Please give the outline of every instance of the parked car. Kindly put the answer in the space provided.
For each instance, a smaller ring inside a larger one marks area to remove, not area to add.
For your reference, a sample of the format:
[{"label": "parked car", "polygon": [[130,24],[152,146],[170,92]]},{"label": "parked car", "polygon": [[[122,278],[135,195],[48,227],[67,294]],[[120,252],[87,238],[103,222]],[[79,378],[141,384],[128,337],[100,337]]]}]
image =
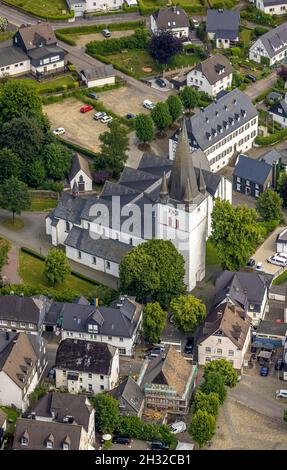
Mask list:
[{"label": "parked car", "polygon": [[90,111],[94,109],[92,105],[85,105],[81,107],[80,110],[81,113],[85,113]]},{"label": "parked car", "polygon": [[188,340],[185,346],[184,351],[185,354],[192,354],[193,351],[194,341],[193,339],[188,339]]},{"label": "parked car", "polygon": [[56,375],[56,373],[55,369],[52,368],[52,370],[51,368],[48,374],[48,378],[51,380],[54,380]]},{"label": "parked car", "polygon": [[165,88],[166,87],[166,83],[163,79],[159,78],[158,77],[155,81],[156,84],[162,88]]},{"label": "parked car", "polygon": [[90,94],[89,92],[87,96],[93,99],[98,100],[99,98],[99,96],[95,93],[91,92]]},{"label": "parked car", "polygon": [[268,376],[269,372],[269,367],[267,366],[262,366],[260,370],[260,375],[265,377]]},{"label": "parked car", "polygon": [[110,116],[107,115],[103,116],[100,120],[101,122],[105,124],[106,123],[108,123],[112,121],[114,119]]},{"label": "parked car", "polygon": [[200,23],[199,22],[199,21],[193,18],[192,19],[192,24],[194,28],[198,28]]},{"label": "parked car", "polygon": [[145,358],[154,358],[158,356],[164,352],[164,349],[163,349],[159,347],[155,347],[157,348],[152,348],[148,350],[145,354]]},{"label": "parked car", "polygon": [[287,265],[287,258],[279,256],[279,254],[278,254],[268,257],[267,261],[268,263],[284,267]]},{"label": "parked car", "polygon": [[155,106],[156,105],[152,102],[148,100],[144,100],[143,102],[143,106],[147,109],[152,110]]},{"label": "parked car", "polygon": [[105,116],[106,116],[108,115],[104,112],[99,112],[95,113],[93,117],[95,120],[99,120],[103,118]]},{"label": "parked car", "polygon": [[247,263],[247,266],[250,267],[254,267],[256,262],[254,262],[256,261],[252,258],[251,257]]},{"label": "parked car", "polygon": [[53,131],[54,136],[55,135],[61,135],[65,134],[66,131],[65,130],[63,127],[61,127],[56,129]]},{"label": "parked car", "polygon": [[111,31],[110,33],[109,29],[105,28],[107,29],[103,29],[102,31],[102,35],[106,38],[112,37],[111,36]]},{"label": "parked car", "polygon": [[132,119],[136,118],[136,115],[132,114],[133,113],[129,113],[126,115],[127,119]]},{"label": "parked car", "polygon": [[174,423],[173,423],[169,425],[169,427],[172,433],[175,434],[181,433],[185,431],[186,431],[186,425],[184,421],[179,421]]},{"label": "parked car", "polygon": [[276,398],[287,398],[287,390],[277,390],[276,393]]},{"label": "parked car", "polygon": [[279,370],[278,371],[283,369],[284,365],[284,361],[283,358],[279,358],[276,362],[275,366],[275,370]]},{"label": "parked car", "polygon": [[253,83],[257,81],[255,80],[257,80],[255,76],[250,74],[246,74],[245,77],[246,78],[253,82]]},{"label": "parked car", "polygon": [[168,450],[169,448],[170,447],[166,444],[162,442],[158,441],[153,441],[155,442],[151,442],[150,447],[151,450]]},{"label": "parked car", "polygon": [[263,262],[262,264],[262,262],[258,262],[256,265],[256,270],[258,271],[262,271]]},{"label": "parked car", "polygon": [[112,442],[116,444],[120,444],[129,445],[131,443],[131,439],[127,437],[118,436],[114,436],[112,440]]}]

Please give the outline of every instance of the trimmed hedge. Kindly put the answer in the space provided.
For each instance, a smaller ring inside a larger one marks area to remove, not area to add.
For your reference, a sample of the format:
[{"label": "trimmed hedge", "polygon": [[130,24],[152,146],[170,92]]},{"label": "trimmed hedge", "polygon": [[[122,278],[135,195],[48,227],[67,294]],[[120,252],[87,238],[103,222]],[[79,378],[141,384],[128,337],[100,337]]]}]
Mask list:
[{"label": "trimmed hedge", "polygon": [[108,41],[93,41],[89,42],[86,46],[86,52],[92,56],[99,55],[103,55],[116,52],[120,52],[125,49],[145,49],[147,46],[150,37],[148,32],[144,29],[137,29],[132,35],[116,39],[115,38]]},{"label": "trimmed hedge", "polygon": [[55,20],[53,21],[69,19],[74,17],[74,11],[69,11],[71,12],[65,15],[54,15],[42,14],[36,13],[34,9],[27,7],[24,8],[23,6],[17,6],[10,2],[5,0],[1,0],[3,1],[1,2],[11,7],[29,14],[36,17],[47,20]]},{"label": "trimmed hedge", "polygon": [[283,129],[280,131],[268,136],[257,136],[254,143],[260,146],[266,146],[274,144],[283,140],[287,138],[287,128],[285,129]]},{"label": "trimmed hedge", "polygon": [[74,143],[63,139],[58,136],[57,138],[61,141],[61,143],[71,149],[83,154],[83,155],[96,159],[98,158],[98,155],[92,151],[83,147],[80,146]]},{"label": "trimmed hedge", "polygon": [[0,239],[0,271],[1,271],[7,260],[7,257],[10,246],[10,244],[8,241],[1,238]]},{"label": "trimmed hedge", "polygon": [[142,20],[137,20],[135,21],[125,22],[121,23],[117,23],[93,25],[86,25],[70,27],[61,29],[58,29],[54,32],[57,34],[67,35],[71,35],[90,34],[100,32],[104,29],[108,29],[111,31],[122,31],[140,28],[144,28],[146,23]]}]

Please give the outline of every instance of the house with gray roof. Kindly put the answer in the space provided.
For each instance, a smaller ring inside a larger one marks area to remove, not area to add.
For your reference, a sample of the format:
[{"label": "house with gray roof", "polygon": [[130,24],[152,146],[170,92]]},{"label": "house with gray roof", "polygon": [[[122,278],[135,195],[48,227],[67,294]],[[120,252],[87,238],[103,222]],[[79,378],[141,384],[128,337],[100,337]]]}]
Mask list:
[{"label": "house with gray roof", "polygon": [[286,128],[287,126],[287,93],[283,100],[278,101],[271,106],[268,110],[268,112],[272,117],[274,122],[276,122],[280,124],[282,128]]},{"label": "house with gray roof", "polygon": [[273,167],[269,164],[263,161],[257,160],[241,154],[238,158],[233,172],[233,190],[252,197],[258,198],[262,192],[272,187],[273,179]]},{"label": "house with gray roof", "polygon": [[216,48],[228,48],[236,45],[239,41],[240,12],[233,10],[211,9],[207,9],[206,27],[206,31],[209,39],[214,40],[216,44]]},{"label": "house with gray roof", "polygon": [[67,5],[70,10],[74,12],[75,17],[80,17],[87,13],[101,12],[105,13],[113,10],[117,10],[121,9],[124,3],[124,0],[100,0],[96,2],[93,0],[66,0]]},{"label": "house with gray roof", "polygon": [[287,253],[287,228],[284,228],[280,234],[278,234],[276,241],[276,251],[280,253]]},{"label": "house with gray roof", "polygon": [[41,334],[43,330],[43,323],[46,312],[50,308],[51,300],[43,296],[32,296],[32,297],[13,295],[4,295],[0,297],[0,331],[25,332],[33,334]]},{"label": "house with gray roof", "polygon": [[271,29],[266,33],[259,37],[251,46],[249,50],[249,59],[259,63],[267,62],[269,65],[273,65],[284,60],[287,55],[287,21],[277,27]]},{"label": "house with gray roof", "polygon": [[75,193],[79,192],[83,192],[92,191],[92,182],[93,184],[92,176],[87,159],[77,153],[73,155],[71,168],[69,176],[69,180],[71,191]]},{"label": "house with gray roof", "polygon": [[256,4],[256,8],[262,11],[266,14],[273,15],[285,15],[287,10],[286,0],[256,0],[255,3]]},{"label": "house with gray roof", "polygon": [[85,84],[88,88],[97,87],[101,87],[107,85],[111,85],[115,83],[115,73],[113,65],[110,64],[81,70],[80,74],[81,78]]},{"label": "house with gray roof", "polygon": [[118,348],[102,342],[90,341],[75,339],[66,339],[60,343],[55,358],[56,388],[63,388],[72,394],[85,393],[89,395],[94,395],[105,390],[111,390],[117,385],[119,378],[119,353]]},{"label": "house with gray roof", "polygon": [[231,87],[233,74],[233,68],[227,57],[221,54],[216,54],[197,64],[186,76],[187,85],[204,92],[213,97],[217,96],[221,91]]},{"label": "house with gray roof", "polygon": [[111,396],[118,401],[119,405],[119,411],[122,416],[137,416],[141,417],[143,412],[144,406],[144,394],[140,387],[134,379],[130,377],[128,377],[115,388],[108,392],[108,395]]},{"label": "house with gray roof", "polygon": [[[226,166],[235,152],[244,152],[252,148],[253,143],[258,133],[258,112],[247,95],[238,89],[234,89],[221,97],[205,108],[203,108],[190,118],[186,122],[190,148],[192,151],[200,149],[208,160],[211,172],[216,172]],[[173,160],[176,151],[179,131],[176,131],[169,140],[169,158]]]},{"label": "house with gray roof", "polygon": [[150,24],[151,30],[154,34],[158,34],[161,31],[171,31],[174,36],[180,39],[187,39],[189,36],[189,30],[190,24],[188,16],[181,6],[171,6],[169,7],[161,8],[155,12],[150,16]]}]

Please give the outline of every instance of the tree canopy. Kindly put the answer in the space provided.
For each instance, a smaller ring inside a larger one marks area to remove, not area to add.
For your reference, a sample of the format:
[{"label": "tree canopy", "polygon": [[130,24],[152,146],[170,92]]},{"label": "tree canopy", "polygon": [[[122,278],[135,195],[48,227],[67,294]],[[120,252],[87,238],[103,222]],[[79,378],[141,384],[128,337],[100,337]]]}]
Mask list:
[{"label": "tree canopy", "polygon": [[69,173],[71,166],[72,155],[70,151],[66,149],[62,144],[56,143],[51,143],[47,145],[43,148],[43,155],[46,166],[47,172],[50,177],[56,180],[61,180],[65,178]]},{"label": "tree canopy", "polygon": [[160,102],[156,104],[156,106],[152,109],[151,114],[151,116],[157,129],[158,129],[160,133],[162,133],[168,129],[168,128],[172,123],[172,118],[169,111],[169,108],[166,102]]},{"label": "tree canopy", "polygon": [[21,161],[17,154],[12,151],[11,149],[3,148],[4,149],[0,149],[0,183],[2,183],[7,179],[11,178],[13,176],[19,178],[21,171]]},{"label": "tree canopy", "polygon": [[125,126],[124,126],[116,119],[109,123],[109,130],[100,135],[99,139],[101,143],[99,158],[99,162],[102,168],[106,168],[111,170],[112,174],[115,178],[119,177],[128,158],[127,152],[129,148],[128,132]]},{"label": "tree canopy", "polygon": [[212,415],[216,417],[218,414],[220,403],[219,398],[217,393],[213,392],[207,394],[202,392],[199,388],[195,393],[192,404],[192,409],[193,413],[195,413],[199,410],[205,411]]},{"label": "tree canopy", "polygon": [[183,107],[181,99],[178,96],[174,95],[170,95],[167,100],[166,102],[168,106],[169,112],[172,118],[173,122],[175,121],[182,115],[183,111]]},{"label": "tree canopy", "polygon": [[143,326],[144,336],[145,340],[151,343],[159,343],[163,330],[165,326],[167,317],[167,313],[163,310],[158,301],[153,303],[148,303],[145,307],[143,313]]},{"label": "tree canopy", "polygon": [[269,221],[276,220],[281,221],[282,217],[282,207],[283,201],[278,193],[271,189],[267,189],[266,191],[262,192],[256,202],[256,209],[259,214],[265,221]]},{"label": "tree canopy", "polygon": [[14,224],[15,214],[20,215],[23,210],[27,210],[31,204],[30,194],[29,194],[27,185],[14,176],[6,180],[0,187],[0,199],[1,207],[11,212],[13,217],[13,222]]},{"label": "tree canopy", "polygon": [[142,114],[140,114],[136,117],[135,122],[135,127],[136,135],[140,142],[145,143],[150,143],[154,138],[155,133],[154,124],[152,119],[150,115]]},{"label": "tree canopy", "polygon": [[183,104],[184,108],[190,111],[191,109],[195,108],[198,104],[198,97],[196,91],[191,87],[186,86],[180,93],[180,98]]},{"label": "tree canopy", "polygon": [[200,387],[200,389],[203,393],[207,394],[212,393],[216,393],[218,396],[221,405],[223,403],[226,397],[226,389],[224,383],[224,379],[220,373],[213,371],[209,371],[208,374],[205,374],[203,383]]},{"label": "tree canopy", "polygon": [[172,300],[170,304],[170,309],[173,315],[173,320],[174,326],[184,333],[192,333],[197,329],[198,325],[202,323],[206,316],[206,308],[202,301],[192,295],[184,296],[186,295],[180,295],[179,297]]},{"label": "tree canopy", "polygon": [[182,51],[183,47],[181,41],[173,35],[171,31],[165,30],[153,35],[150,41],[149,46],[149,50],[150,54],[154,59],[163,64],[168,64],[175,55]]},{"label": "tree canopy", "polygon": [[29,82],[22,80],[9,80],[1,87],[0,96],[0,120],[2,123],[25,116],[29,118],[34,117],[40,117],[42,114],[42,104],[36,88],[33,82]]},{"label": "tree canopy", "polygon": [[216,421],[215,417],[204,410],[198,410],[193,416],[189,431],[194,441],[198,443],[199,447],[201,447],[209,441],[210,441],[215,433],[216,427]]},{"label": "tree canopy", "polygon": [[49,251],[47,256],[45,260],[44,269],[44,274],[49,282],[49,283],[53,285],[64,281],[66,277],[70,274],[71,268],[69,263],[64,252],[61,250],[53,248]]},{"label": "tree canopy", "polygon": [[208,375],[211,372],[216,372],[220,374],[223,378],[224,380],[224,384],[230,387],[234,387],[237,383],[238,375],[233,366],[229,361],[223,358],[222,359],[218,359],[205,364],[204,369],[204,376]]},{"label": "tree canopy", "polygon": [[117,400],[110,396],[104,393],[100,393],[90,399],[95,409],[95,422],[97,430],[103,434],[108,433],[113,433],[117,426],[119,421],[119,406]]}]

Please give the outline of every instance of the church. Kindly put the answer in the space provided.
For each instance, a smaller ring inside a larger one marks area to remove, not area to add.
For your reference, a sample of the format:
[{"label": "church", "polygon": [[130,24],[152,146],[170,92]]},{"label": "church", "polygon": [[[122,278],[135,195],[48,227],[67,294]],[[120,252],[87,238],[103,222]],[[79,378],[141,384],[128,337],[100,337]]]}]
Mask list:
[{"label": "church", "polygon": [[137,169],[125,166],[118,183],[107,181],[99,195],[80,196],[75,184],[72,193],[63,193],[56,208],[46,217],[46,233],[50,236],[54,246],[65,246],[67,258],[83,264],[93,269],[118,277],[120,261],[134,247],[147,240],[153,238],[172,241],[185,260],[185,282],[190,292],[205,275],[205,260],[206,240],[211,232],[211,216],[215,198],[232,201],[232,183],[227,178],[211,172],[208,161],[203,150],[190,151],[185,119],[183,121],[178,140],[175,157],[173,161],[147,153],[143,154]]}]

